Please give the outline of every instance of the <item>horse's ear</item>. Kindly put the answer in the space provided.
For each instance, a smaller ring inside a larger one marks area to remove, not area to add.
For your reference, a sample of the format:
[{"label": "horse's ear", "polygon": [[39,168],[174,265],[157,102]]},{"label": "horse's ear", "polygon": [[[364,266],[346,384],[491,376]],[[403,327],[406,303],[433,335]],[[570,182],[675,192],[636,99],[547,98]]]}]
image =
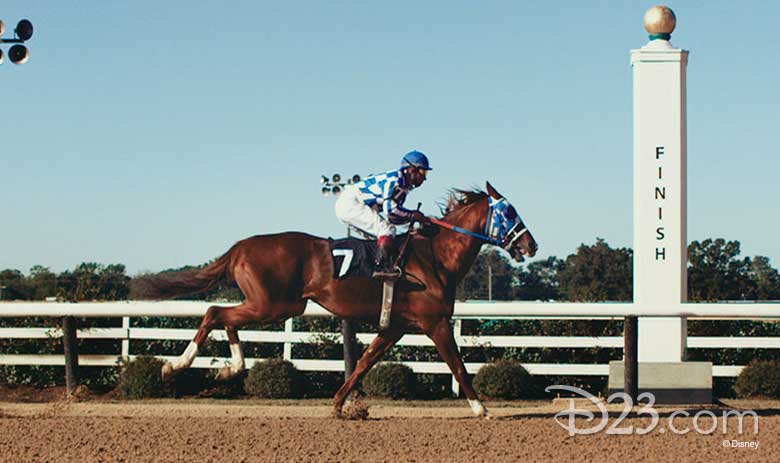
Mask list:
[{"label": "horse's ear", "polygon": [[492,185],[488,182],[486,182],[487,193],[488,192],[490,196],[496,199],[501,199],[502,195],[495,190]]}]

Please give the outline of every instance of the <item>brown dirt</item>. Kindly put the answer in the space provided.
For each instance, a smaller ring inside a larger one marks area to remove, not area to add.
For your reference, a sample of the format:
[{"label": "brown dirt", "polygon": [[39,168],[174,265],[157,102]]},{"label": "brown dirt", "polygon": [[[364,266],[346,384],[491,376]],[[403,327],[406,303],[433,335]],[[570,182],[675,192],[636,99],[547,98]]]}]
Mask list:
[{"label": "brown dirt", "polygon": [[[717,430],[708,436],[691,432],[680,436],[667,431],[669,409],[658,408],[662,419],[656,430],[646,435],[609,435],[604,432],[572,437],[553,419],[555,408],[548,403],[493,404],[494,420],[470,419],[470,410],[464,401],[431,405],[371,401],[370,419],[363,421],[347,421],[330,418],[330,405],[322,401],[286,402],[282,405],[263,405],[250,401],[161,400],[119,403],[100,402],[0,403],[0,461],[133,461],[374,461],[567,461],[696,462],[741,461],[775,461],[780,448],[780,409],[777,402],[729,403],[737,407],[749,406],[760,412],[760,432],[753,435],[752,420],[748,419],[742,436],[737,433],[736,419],[730,417],[728,434],[721,434],[722,419]],[[723,440],[733,440],[759,442],[759,449],[723,448]],[[620,426],[648,426],[649,417],[633,417],[620,422]],[[676,418],[673,424],[678,428],[693,427],[692,418]],[[699,421],[706,428],[713,423],[709,417]],[[710,409],[720,417],[723,407]],[[578,427],[586,427],[585,420],[578,420]],[[615,414],[609,423],[618,421]]]},{"label": "brown dirt", "polygon": [[66,391],[65,387],[36,388],[37,387],[9,385],[0,383],[0,401],[13,402],[31,402],[35,403],[40,402],[49,402],[63,399],[66,395]]}]

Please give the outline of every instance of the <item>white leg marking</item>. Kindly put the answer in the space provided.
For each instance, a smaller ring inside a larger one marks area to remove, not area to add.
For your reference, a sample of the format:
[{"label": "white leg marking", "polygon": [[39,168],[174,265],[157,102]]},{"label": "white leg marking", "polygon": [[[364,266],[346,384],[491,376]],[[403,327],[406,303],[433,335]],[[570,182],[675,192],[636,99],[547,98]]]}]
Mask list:
[{"label": "white leg marking", "polygon": [[174,370],[177,370],[187,368],[190,366],[197,355],[198,351],[198,346],[195,342],[190,342],[184,353],[177,359],[173,366]]},{"label": "white leg marking", "polygon": [[236,374],[241,372],[245,368],[244,358],[241,347],[240,343],[231,344],[229,345],[231,353],[231,361],[232,365],[230,367],[231,371]]},{"label": "white leg marking", "polygon": [[468,401],[475,416],[483,416],[487,415],[487,411],[481,402],[482,401],[468,399]]}]

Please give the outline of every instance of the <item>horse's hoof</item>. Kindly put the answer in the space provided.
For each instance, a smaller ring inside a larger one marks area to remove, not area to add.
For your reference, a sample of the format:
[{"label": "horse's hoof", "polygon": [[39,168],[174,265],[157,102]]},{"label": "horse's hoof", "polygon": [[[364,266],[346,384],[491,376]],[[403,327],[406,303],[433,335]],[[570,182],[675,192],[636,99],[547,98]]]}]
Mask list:
[{"label": "horse's hoof", "polygon": [[167,362],[162,366],[161,371],[161,376],[163,381],[167,381],[171,379],[174,375],[175,371],[171,362]]},{"label": "horse's hoof", "polygon": [[340,407],[333,409],[331,415],[333,418],[340,419],[344,419],[344,417],[343,415]]},{"label": "horse's hoof", "polygon": [[234,378],[238,375],[238,372],[234,372],[234,370],[229,366],[225,366],[221,368],[216,377],[216,381],[228,381]]},{"label": "horse's hoof", "polygon": [[369,417],[369,408],[367,404],[361,400],[360,401],[356,400],[357,401],[348,401],[342,409],[341,416],[342,419],[351,420],[367,420]]}]

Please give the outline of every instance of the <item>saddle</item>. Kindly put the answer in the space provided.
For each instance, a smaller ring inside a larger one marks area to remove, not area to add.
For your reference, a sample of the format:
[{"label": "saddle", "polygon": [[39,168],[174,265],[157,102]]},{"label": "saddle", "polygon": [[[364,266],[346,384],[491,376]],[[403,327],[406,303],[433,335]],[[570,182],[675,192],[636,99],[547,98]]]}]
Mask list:
[{"label": "saddle", "polygon": [[351,237],[342,239],[329,239],[329,244],[333,261],[333,273],[332,277],[335,279],[343,279],[351,277],[371,277],[374,266],[374,257],[376,254],[378,246],[375,240],[365,240]]},{"label": "saddle", "polygon": [[[335,279],[344,279],[354,277],[373,277],[375,268],[374,259],[377,253],[378,246],[375,240],[371,239],[363,239],[350,237],[339,239],[329,239],[329,244],[333,261],[333,273],[332,277]],[[406,242],[407,234],[403,234],[396,237],[394,243],[395,249],[399,249],[399,254],[396,261],[400,267],[404,262],[404,256],[400,254],[406,248],[402,245]]]}]

